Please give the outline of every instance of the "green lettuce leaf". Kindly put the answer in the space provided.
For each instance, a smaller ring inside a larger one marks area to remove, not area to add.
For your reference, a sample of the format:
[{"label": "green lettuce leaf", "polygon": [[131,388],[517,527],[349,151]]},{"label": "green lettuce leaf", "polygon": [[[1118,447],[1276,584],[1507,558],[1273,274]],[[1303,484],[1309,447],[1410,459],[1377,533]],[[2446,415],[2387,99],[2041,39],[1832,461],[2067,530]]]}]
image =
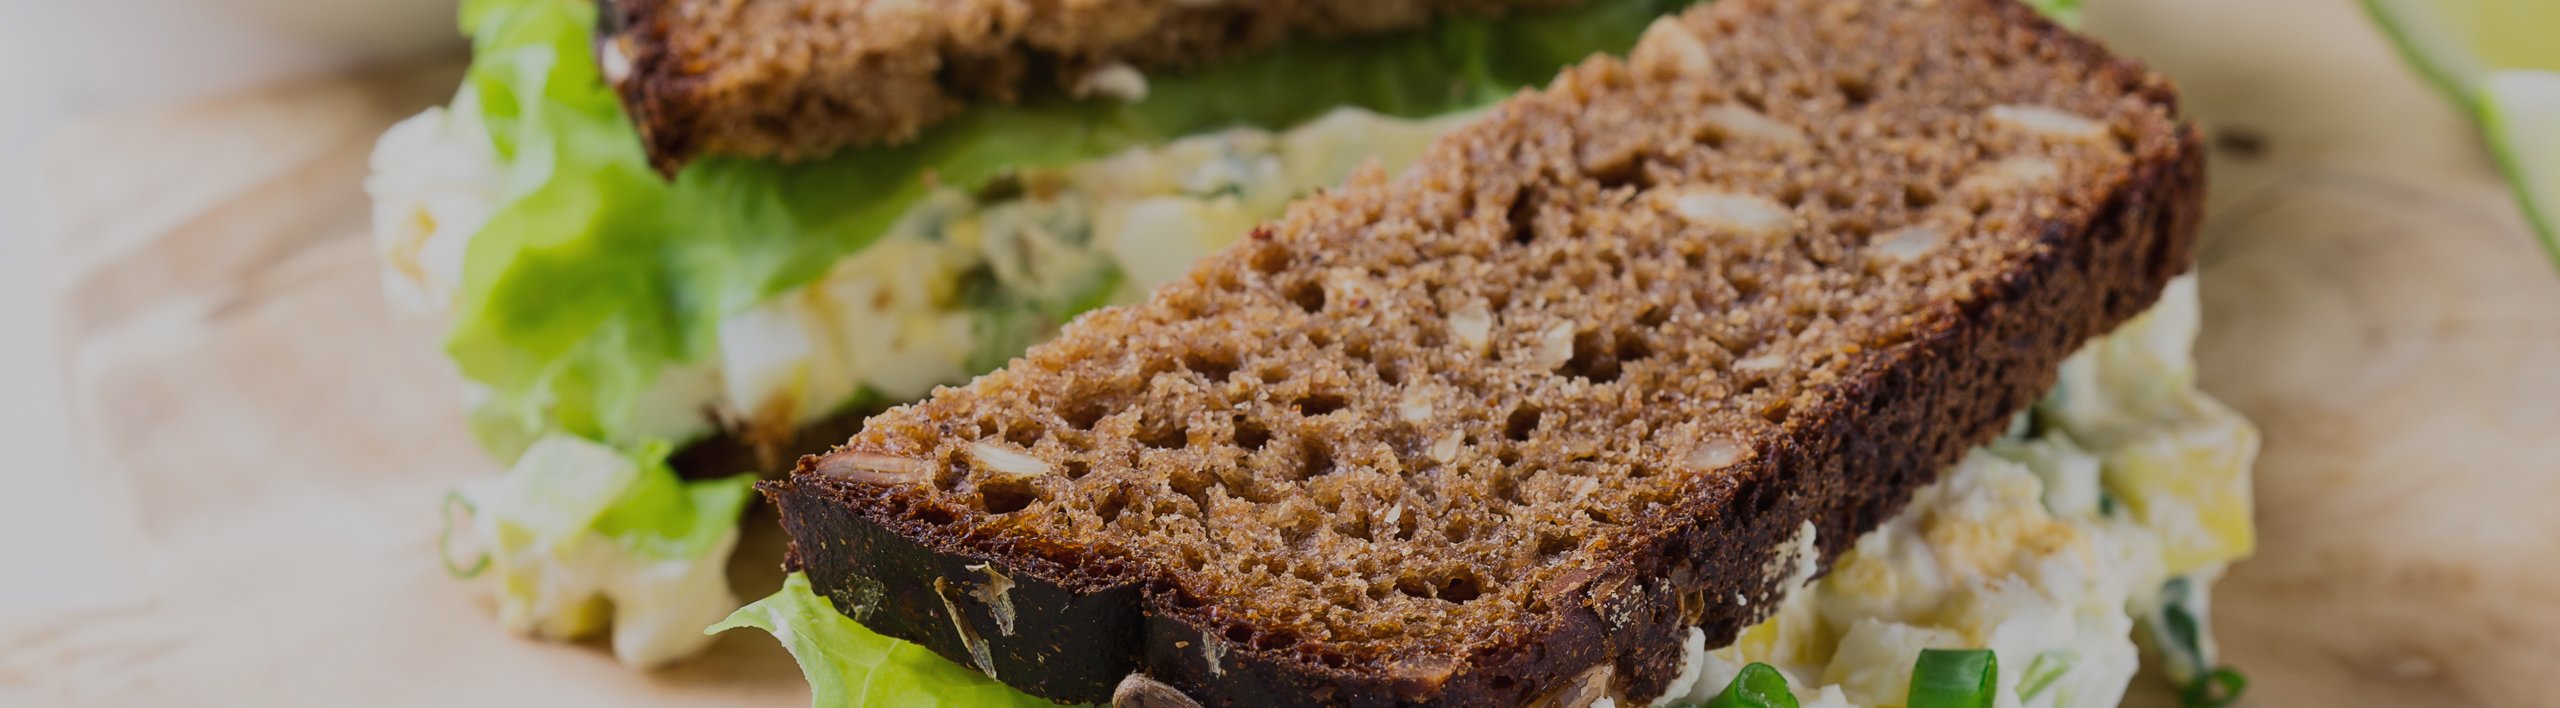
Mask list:
[{"label": "green lettuce leaf", "polygon": [[838,610],[830,601],[815,594],[805,574],[791,573],[779,592],[743,607],[704,633],[708,634],[750,626],[772,633],[798,661],[812,688],[814,706],[1047,706],[1051,703],[1020,693],[982,674],[945,659],[920,646],[874,633]]},{"label": "green lettuce leaf", "polygon": [[622,493],[595,520],[591,530],[622,545],[636,557],[647,559],[678,559],[699,556],[735,527],[736,521],[750,499],[756,474],[742,474],[703,480],[683,480],[665,461],[667,447],[660,443],[641,453],[639,473],[632,477]]},{"label": "green lettuce leaf", "polygon": [[2025,0],[2026,4],[2036,9],[2057,23],[2075,29],[2079,27],[2082,16],[2082,0]]},{"label": "green lettuce leaf", "polygon": [[[584,0],[476,0],[463,7],[465,30],[473,34],[475,59],[466,76],[505,176],[505,202],[468,245],[447,350],[466,376],[489,387],[491,398],[477,415],[484,440],[525,440],[556,429],[619,443],[638,442],[615,434],[625,428],[632,398],[653,380],[659,366],[684,352],[684,331],[670,318],[677,295],[660,249],[669,235],[663,212],[671,188],[648,169],[634,134],[587,52],[595,7]],[[518,433],[501,439],[492,429]]]},{"label": "green lettuce leaf", "polygon": [[927,179],[970,189],[1015,168],[1066,164],[1208,130],[1243,125],[1281,129],[1345,104],[1405,117],[1438,115],[1491,102],[1596,52],[1623,52],[1652,20],[1695,0],[1599,0],[1579,8],[1490,20],[1451,21],[1404,34],[1292,46],[1190,72],[1151,76],[1147,98],[1133,103],[1037,97],[1023,104],[970,110],[900,147],[856,150],[801,164],[722,158],[702,159],[669,184],[648,171],[635,134],[589,56],[595,8],[586,0],[473,0],[462,8],[464,27],[475,36],[475,62],[467,74],[506,177],[506,202],[470,242],[447,349],[463,373],[490,393],[476,417],[485,440],[502,454],[549,431],[560,430],[626,446],[640,441],[631,424],[633,403],[667,365],[698,359],[709,348],[721,317],[817,278],[836,260],[866,247],[927,192]]}]

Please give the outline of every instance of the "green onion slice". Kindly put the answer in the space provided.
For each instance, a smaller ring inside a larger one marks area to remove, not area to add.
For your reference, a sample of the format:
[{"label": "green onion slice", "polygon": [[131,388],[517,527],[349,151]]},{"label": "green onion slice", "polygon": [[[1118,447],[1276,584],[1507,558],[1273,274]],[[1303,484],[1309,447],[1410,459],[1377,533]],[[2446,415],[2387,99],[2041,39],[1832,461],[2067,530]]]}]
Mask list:
[{"label": "green onion slice", "polygon": [[1924,649],[1916,662],[1907,700],[1908,708],[1989,708],[1993,706],[1998,672],[1996,654],[1987,649],[1950,650]]},{"label": "green onion slice", "polygon": [[2185,688],[2182,694],[2182,704],[2191,708],[2221,708],[2233,704],[2245,693],[2248,682],[2244,675],[2228,667],[2218,667],[2199,676]]},{"label": "green onion slice", "polygon": [[1797,708],[1799,704],[1791,691],[1783,674],[1768,664],[1755,662],[1744,667],[1733,682],[1723,691],[1705,704],[1706,708]]},{"label": "green onion slice", "polygon": [[2066,650],[2054,650],[2037,654],[2022,674],[2016,692],[2022,701],[2032,699],[2052,688],[2056,682],[2070,672],[2077,661],[2077,654]]},{"label": "green onion slice", "polygon": [[454,577],[465,579],[475,577],[486,570],[491,562],[490,553],[485,549],[471,549],[476,555],[473,560],[466,562],[457,562],[453,545],[454,529],[457,523],[467,526],[476,515],[476,509],[471,502],[458,491],[451,491],[445,497],[441,509],[442,523],[438,536],[438,555],[447,572]]}]

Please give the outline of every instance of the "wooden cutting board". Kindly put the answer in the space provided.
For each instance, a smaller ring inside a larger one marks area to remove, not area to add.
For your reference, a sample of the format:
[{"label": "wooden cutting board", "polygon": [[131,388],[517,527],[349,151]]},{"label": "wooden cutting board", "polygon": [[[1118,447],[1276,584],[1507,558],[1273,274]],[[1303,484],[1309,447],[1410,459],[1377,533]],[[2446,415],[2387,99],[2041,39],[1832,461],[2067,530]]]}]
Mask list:
[{"label": "wooden cutting board", "polygon": [[[57,299],[87,498],[106,521],[101,541],[121,576],[79,593],[98,601],[0,625],[0,704],[466,705],[470,704],[799,705],[807,695],[790,661],[761,634],[726,635],[706,658],[642,675],[617,668],[598,646],[549,646],[500,634],[472,589],[446,580],[432,558],[436,498],[457,481],[497,472],[463,432],[455,378],[436,353],[432,330],[388,314],[371,261],[361,183],[372,138],[387,124],[447,96],[460,64],[448,61],[91,122],[56,141],[46,168]],[[2206,387],[2258,421],[2267,435],[2256,488],[2262,548],[2219,587],[2215,619],[2228,660],[2253,677],[2249,705],[2560,705],[2560,434],[2560,277],[2536,248],[2467,124],[2407,72],[2347,0],[2095,0],[2091,25],[2119,48],[2173,75],[2216,146],[2203,266],[2208,317],[2200,353]],[[746,595],[772,589],[778,548],[769,519],[754,519],[735,571]],[[79,544],[9,538],[32,554]]]}]

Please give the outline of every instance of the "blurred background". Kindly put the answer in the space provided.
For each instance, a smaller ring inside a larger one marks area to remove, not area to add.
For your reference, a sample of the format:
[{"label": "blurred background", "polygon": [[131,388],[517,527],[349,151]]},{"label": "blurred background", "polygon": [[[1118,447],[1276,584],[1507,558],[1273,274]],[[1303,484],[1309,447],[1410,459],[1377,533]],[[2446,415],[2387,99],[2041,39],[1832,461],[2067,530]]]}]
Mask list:
[{"label": "blurred background", "polygon": [[[184,103],[439,55],[463,56],[464,46],[453,28],[454,0],[98,0],[82,2],[0,2],[0,167],[0,334],[0,449],[12,451],[11,471],[0,475],[0,537],[96,544],[100,510],[80,501],[74,431],[64,402],[72,387],[63,375],[59,292],[71,266],[53,240],[76,230],[85,238],[134,238],[154,227],[146,217],[125,223],[121,234],[98,233],[66,222],[61,202],[96,186],[63,183],[45,167],[83,158],[62,153],[63,135],[98,117]],[[73,548],[39,554],[18,553],[6,559],[30,578],[59,578],[61,582],[0,582],[0,614],[79,601],[113,572],[100,553]]]}]

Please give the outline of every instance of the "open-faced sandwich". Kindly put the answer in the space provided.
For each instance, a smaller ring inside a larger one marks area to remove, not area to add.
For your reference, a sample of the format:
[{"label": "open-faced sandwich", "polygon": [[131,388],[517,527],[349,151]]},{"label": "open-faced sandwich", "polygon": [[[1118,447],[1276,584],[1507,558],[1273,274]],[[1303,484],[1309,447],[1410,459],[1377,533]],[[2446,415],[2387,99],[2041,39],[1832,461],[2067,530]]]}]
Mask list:
[{"label": "open-faced sandwich", "polygon": [[2244,421],[2196,391],[2187,354],[2198,318],[2190,258],[2200,210],[2202,155],[2166,81],[2007,0],[1875,2],[1723,0],[1655,23],[1624,59],[1594,58],[1441,137],[1400,173],[1372,168],[1291,208],[1134,305],[1091,312],[1001,370],[872,417],[852,440],[765,487],[793,540],[790,584],[730,622],[772,629],[801,659],[823,704],[1028,699],[1149,705],[1570,705],[1702,702],[1712,705],[2113,705],[2137,671],[2137,638],[2153,640],[2175,676],[2215,689],[2202,611],[2210,577],[2251,548],[2247,474],[2256,439]]}]

